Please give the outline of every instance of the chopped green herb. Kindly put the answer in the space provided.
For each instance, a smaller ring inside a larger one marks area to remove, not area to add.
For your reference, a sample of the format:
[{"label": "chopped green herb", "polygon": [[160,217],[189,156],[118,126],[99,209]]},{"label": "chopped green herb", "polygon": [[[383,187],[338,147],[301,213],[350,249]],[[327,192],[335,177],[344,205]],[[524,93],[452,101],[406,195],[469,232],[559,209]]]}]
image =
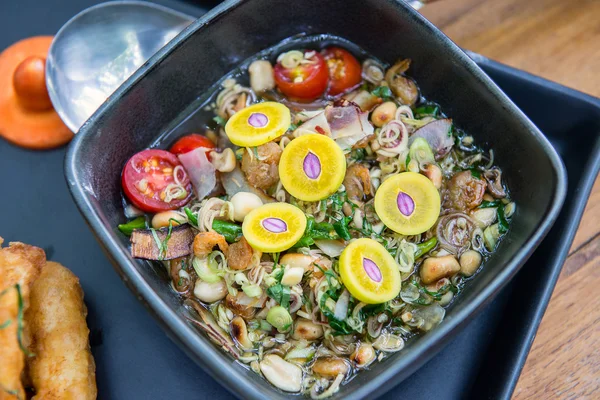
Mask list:
[{"label": "chopped green herb", "polygon": [[361,314],[364,319],[368,318],[367,317],[379,314],[387,310],[388,308],[388,303],[383,303],[379,304],[370,304],[363,307],[360,311]]},{"label": "chopped green herb", "polygon": [[320,208],[321,212],[325,213],[327,210],[327,200],[325,199],[320,201]]},{"label": "chopped green herb", "polygon": [[497,208],[498,224],[498,229],[500,234],[506,233],[507,232],[509,227],[509,223],[505,217],[504,206],[500,206]]},{"label": "chopped green herb", "polygon": [[412,283],[418,288],[420,293],[427,295],[437,301],[441,300],[442,296],[449,291],[456,293],[458,289],[454,285],[450,283],[443,286],[436,292],[429,291],[426,287],[422,286],[415,278]]},{"label": "chopped green herb", "polygon": [[170,239],[172,234],[173,222],[179,222],[174,219],[170,218],[169,221],[169,225],[167,233],[163,241],[161,241],[155,228],[150,228],[153,237],[159,251],[158,260],[162,260],[166,257],[168,249],[168,242]]},{"label": "chopped green herb", "polygon": [[[18,283],[13,286],[7,288],[0,292],[0,298],[13,289],[17,291],[17,301],[18,309],[16,321],[17,325],[17,340],[19,344],[21,350],[28,358],[36,355],[29,351],[23,343],[24,314],[24,302],[21,290],[21,285]],[[12,322],[12,320],[9,320],[2,323],[1,329],[8,327]]]},{"label": "chopped green herb", "polygon": [[308,307],[312,306],[311,305],[310,300],[307,294],[303,294],[302,297],[302,303]]},{"label": "chopped green herb", "polygon": [[476,178],[477,179],[481,179],[481,171],[479,170],[475,167],[472,167],[468,169],[471,173],[472,177]]},{"label": "chopped green herb", "polygon": [[227,242],[232,243],[237,242],[238,238],[242,236],[242,227],[234,223],[226,221],[215,219],[212,225],[213,230],[220,234],[224,236]]},{"label": "chopped green herb", "polygon": [[22,398],[20,396],[19,391],[15,389],[13,390],[5,388],[4,386],[0,384],[0,388],[1,390],[9,395],[18,397],[17,398],[17,400],[22,400]]},{"label": "chopped green herb", "polygon": [[348,225],[352,218],[353,217],[349,216],[341,219],[341,220],[334,223],[333,226],[336,232],[340,237],[341,238],[345,240],[350,240],[351,236],[348,229]]},{"label": "chopped green herb", "polygon": [[278,265],[279,264],[280,252],[276,252],[278,253],[272,253],[272,257],[274,264],[274,265]]},{"label": "chopped green herb", "polygon": [[132,235],[134,229],[145,229],[147,225],[146,226],[146,221],[145,217],[141,216],[135,219],[130,221],[125,224],[120,224],[118,225],[118,229],[124,234],[128,236]]},{"label": "chopped green herb", "polygon": [[150,228],[150,230],[151,232],[158,249],[159,249],[159,257],[158,255],[159,260],[163,260],[164,258],[162,248],[163,250],[163,243],[158,236],[158,235],[155,229],[154,228]]},{"label": "chopped green herb", "polygon": [[328,293],[324,293],[321,299],[320,306],[321,310],[325,316],[328,320],[329,324],[333,331],[333,336],[345,335],[353,333],[354,331],[345,321],[339,320],[335,317],[334,312],[327,307],[326,304],[327,299],[331,297]]},{"label": "chopped green herb", "polygon": [[240,148],[235,151],[235,156],[237,161],[241,161],[243,157],[243,155],[246,150],[244,148]]},{"label": "chopped green herb", "polygon": [[499,200],[495,200],[493,201],[484,201],[480,204],[478,208],[492,208],[497,207],[501,205],[501,203]]},{"label": "chopped green herb", "polygon": [[422,243],[417,244],[417,248],[414,255],[415,260],[419,258],[430,251],[437,245],[438,241],[436,237],[433,237],[428,240]]},{"label": "chopped green herb", "polygon": [[282,268],[276,268],[272,276],[278,283],[280,283],[283,277],[284,273],[284,269]]},{"label": "chopped green herb", "polygon": [[224,127],[225,126],[227,121],[223,118],[219,116],[215,116],[213,119],[217,124]]},{"label": "chopped green herb", "polygon": [[305,122],[303,121],[299,121],[296,123],[291,123],[289,128],[288,129],[289,131],[293,131],[295,130]]},{"label": "chopped green herb", "polygon": [[294,248],[309,247],[314,244],[314,239],[309,236],[304,236],[293,246]]},{"label": "chopped green herb", "polygon": [[[333,225],[329,223],[324,222],[316,223],[313,216],[307,216],[307,223],[304,235],[300,240],[294,247],[307,247],[300,245],[300,242],[304,242],[302,244],[310,243],[309,245],[314,243],[314,240],[324,239],[339,239],[339,236],[335,233],[335,229]],[[313,240],[311,244],[309,239]]]},{"label": "chopped green herb", "polygon": [[198,227],[198,221],[196,215],[187,207],[185,207],[184,210],[190,224],[196,227]]},{"label": "chopped green herb", "polygon": [[451,124],[449,129],[447,133],[447,134],[448,137],[452,137],[453,135],[456,131],[455,126],[454,128],[454,124]]},{"label": "chopped green herb", "polygon": [[393,95],[391,89],[387,86],[380,86],[376,88],[370,93],[378,97],[385,99],[389,98],[393,98]]},{"label": "chopped green herb", "polygon": [[280,304],[283,308],[289,309],[290,301],[290,295],[291,291],[289,286],[283,285],[279,283],[272,286],[267,289],[267,295],[272,298]]},{"label": "chopped green herb", "polygon": [[420,119],[422,118],[431,116],[432,117],[437,117],[439,114],[439,106],[435,104],[429,104],[415,108],[414,113],[415,120],[416,119]]},{"label": "chopped green herb", "polygon": [[363,148],[359,148],[352,150],[350,154],[350,159],[356,161],[361,161],[365,159],[366,155],[366,150]]}]

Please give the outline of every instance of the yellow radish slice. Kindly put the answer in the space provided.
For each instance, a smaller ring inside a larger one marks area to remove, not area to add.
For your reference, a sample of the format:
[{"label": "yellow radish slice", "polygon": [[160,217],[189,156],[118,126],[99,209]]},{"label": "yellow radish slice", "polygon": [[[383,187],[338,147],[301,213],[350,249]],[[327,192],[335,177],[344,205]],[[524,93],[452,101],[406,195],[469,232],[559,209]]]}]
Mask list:
[{"label": "yellow radish slice", "polygon": [[292,140],[285,148],[280,159],[279,170],[280,179],[284,187],[292,196],[304,201],[316,201],[326,198],[338,190],[344,179],[346,167],[346,159],[340,147],[329,137],[319,134],[307,134]]},{"label": "yellow radish slice", "polygon": [[432,227],[439,217],[441,204],[439,192],[428,178],[418,173],[412,172],[403,172],[389,178],[384,181],[378,189],[375,196],[375,209],[378,216],[385,225],[396,232],[405,235],[415,235],[423,233]]},{"label": "yellow radish slice", "polygon": [[291,248],[302,236],[306,228],[307,220],[305,214],[298,208],[292,205],[285,203],[269,203],[255,209],[246,215],[242,227],[243,234],[249,244],[256,249],[265,252],[280,252]]},{"label": "yellow radish slice", "polygon": [[374,240],[366,238],[361,238],[351,242],[342,253],[339,261],[339,270],[342,281],[351,294],[360,301],[370,304],[384,303],[398,296],[401,288],[401,278],[398,265],[394,259],[382,245]]},{"label": "yellow radish slice", "polygon": [[285,105],[274,102],[262,102],[245,108],[234,114],[227,122],[225,126],[225,132],[233,144],[245,147],[252,147],[261,145],[281,136],[290,128],[291,118],[290,110]]}]

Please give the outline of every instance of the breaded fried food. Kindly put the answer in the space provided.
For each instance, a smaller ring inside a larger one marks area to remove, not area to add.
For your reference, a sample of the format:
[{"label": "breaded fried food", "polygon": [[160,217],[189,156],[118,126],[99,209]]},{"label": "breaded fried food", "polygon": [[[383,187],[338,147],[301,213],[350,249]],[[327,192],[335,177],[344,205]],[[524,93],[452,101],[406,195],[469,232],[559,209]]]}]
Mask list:
[{"label": "breaded fried food", "polygon": [[48,262],[44,267],[40,276],[32,286],[29,308],[25,315],[25,320],[29,327],[31,338],[30,351],[36,355],[27,359],[30,377],[36,393],[33,399],[48,400],[64,400],[75,399],[79,400],[96,399],[97,391],[95,376],[95,365],[88,341],[89,331],[86,323],[87,309],[83,301],[83,292],[78,279],[69,269],[55,262]]},{"label": "breaded fried food", "polygon": [[21,243],[10,243],[9,247],[1,248],[3,240],[0,236],[0,353],[0,400],[25,399],[25,394],[21,381],[21,377],[25,364],[25,356],[24,349],[26,345],[23,329],[23,316],[29,304],[30,294],[30,287],[39,275],[42,268],[46,262],[46,257],[43,249]]}]

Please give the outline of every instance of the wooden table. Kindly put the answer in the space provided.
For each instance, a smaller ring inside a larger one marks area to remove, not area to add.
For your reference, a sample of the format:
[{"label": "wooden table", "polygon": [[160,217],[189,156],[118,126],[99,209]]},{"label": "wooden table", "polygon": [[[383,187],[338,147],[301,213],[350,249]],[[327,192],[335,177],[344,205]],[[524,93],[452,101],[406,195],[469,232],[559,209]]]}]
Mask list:
[{"label": "wooden table", "polygon": [[[421,12],[460,46],[501,62],[600,98],[600,0],[443,0],[424,7]],[[600,399],[600,178],[598,178],[587,205],[584,216],[548,308],[541,324],[514,394],[514,399]]]}]

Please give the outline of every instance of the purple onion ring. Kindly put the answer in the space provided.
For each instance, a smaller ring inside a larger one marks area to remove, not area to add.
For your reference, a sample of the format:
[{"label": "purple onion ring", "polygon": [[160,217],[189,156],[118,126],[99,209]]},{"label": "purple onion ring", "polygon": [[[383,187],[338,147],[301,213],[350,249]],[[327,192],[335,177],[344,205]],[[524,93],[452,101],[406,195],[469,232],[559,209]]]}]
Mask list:
[{"label": "purple onion ring", "polygon": [[281,219],[272,217],[268,218],[263,219],[261,223],[263,227],[264,228],[270,232],[275,233],[282,233],[287,231],[288,230],[286,222]]},{"label": "purple onion ring", "polygon": [[399,192],[397,199],[397,206],[399,210],[403,215],[408,217],[413,213],[415,209],[415,205],[414,201],[411,196],[403,192]]},{"label": "purple onion ring", "polygon": [[317,179],[320,175],[322,170],[320,161],[318,157],[313,152],[309,151],[305,157],[303,163],[303,168],[304,172],[308,178],[313,179]]},{"label": "purple onion ring", "polygon": [[376,282],[381,282],[382,278],[382,276],[381,272],[379,268],[375,262],[367,258],[363,258],[363,267],[369,278]]},{"label": "purple onion ring", "polygon": [[252,113],[248,119],[248,123],[252,126],[257,128],[261,128],[267,125],[269,121],[268,117],[265,114],[261,113]]}]

